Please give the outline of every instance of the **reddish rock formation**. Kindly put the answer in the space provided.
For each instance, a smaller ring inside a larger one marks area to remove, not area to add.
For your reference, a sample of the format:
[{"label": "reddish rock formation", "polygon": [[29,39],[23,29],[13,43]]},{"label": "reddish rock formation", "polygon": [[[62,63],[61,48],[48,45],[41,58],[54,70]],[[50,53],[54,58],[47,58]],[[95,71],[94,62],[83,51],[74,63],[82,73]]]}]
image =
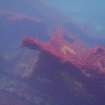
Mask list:
[{"label": "reddish rock formation", "polygon": [[[56,81],[59,85],[60,82],[59,78],[62,78],[58,76],[58,75],[63,72],[65,74],[66,71],[69,75],[71,78],[71,76],[82,84],[90,94],[92,94],[98,101],[103,103],[104,102],[105,90],[104,86],[105,78],[105,57],[105,48],[99,46],[95,48],[79,47],[73,47],[72,43],[65,42],[64,40],[60,40],[55,38],[55,40],[51,42],[43,42],[37,39],[29,38],[25,38],[22,45],[28,47],[32,49],[36,49],[40,51],[41,53],[39,57],[40,60],[38,61],[37,72],[33,73],[30,80],[33,82],[37,76],[44,77],[48,78],[48,80],[52,80],[56,82],[55,83],[57,86]],[[51,93],[49,93],[53,96],[55,94]],[[59,38],[62,39],[64,38]],[[57,82],[58,80],[59,82]]]}]

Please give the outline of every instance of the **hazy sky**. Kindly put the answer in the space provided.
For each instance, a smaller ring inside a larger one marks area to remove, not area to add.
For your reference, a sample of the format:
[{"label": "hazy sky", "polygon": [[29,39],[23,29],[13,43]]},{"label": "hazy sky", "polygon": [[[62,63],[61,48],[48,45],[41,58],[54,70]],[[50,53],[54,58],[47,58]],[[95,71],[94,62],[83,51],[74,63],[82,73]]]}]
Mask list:
[{"label": "hazy sky", "polygon": [[[59,10],[61,15],[62,14],[63,14],[64,17],[64,14],[69,17],[69,16],[73,18],[71,19],[74,19],[74,22],[79,22],[84,25],[84,24],[89,26],[87,27],[90,28],[92,30],[98,32],[96,33],[104,33],[103,37],[104,35],[105,37],[105,8],[104,3],[105,5],[105,0],[4,0],[0,0],[0,12],[8,11],[6,12],[9,13],[14,13],[18,15],[18,19],[20,19],[20,14],[22,14],[24,19],[24,14],[27,18],[27,16],[34,16],[38,14],[39,15],[43,15],[47,21],[52,19],[53,21],[53,14],[55,14],[55,10],[57,10],[59,14]],[[54,7],[54,10],[50,10],[49,7],[47,8],[48,5],[49,6],[53,9]],[[96,36],[94,33],[93,35],[89,35],[92,36]],[[42,3],[41,5],[39,2],[39,1]],[[100,37],[99,34],[98,35],[98,37]],[[60,16],[60,17],[61,18],[63,16]],[[57,15],[59,15],[58,13]],[[33,19],[32,17],[31,19]],[[63,20],[62,18],[61,20]],[[7,25],[6,26],[7,28]],[[34,31],[34,28],[33,29]]]},{"label": "hazy sky", "polygon": [[105,0],[51,0],[53,1],[50,0],[49,3],[53,6],[54,6],[63,12],[67,15],[73,14],[72,15],[74,14],[75,16],[76,14],[79,15],[98,15],[96,16],[100,15],[104,15],[102,14],[105,13]]},{"label": "hazy sky", "polygon": [[100,32],[104,33],[103,32],[105,33],[104,29],[105,31],[105,0],[49,0],[49,4],[63,12],[65,15],[70,16],[76,21],[80,21],[78,22],[85,24],[90,25],[91,29],[96,31],[100,33]]}]

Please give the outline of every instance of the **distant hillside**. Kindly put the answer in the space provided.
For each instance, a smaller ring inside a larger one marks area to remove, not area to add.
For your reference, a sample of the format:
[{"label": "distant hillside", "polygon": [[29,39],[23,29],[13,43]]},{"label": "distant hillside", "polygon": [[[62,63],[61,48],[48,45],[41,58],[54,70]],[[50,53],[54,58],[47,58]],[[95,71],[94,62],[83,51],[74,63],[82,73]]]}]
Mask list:
[{"label": "distant hillside", "polygon": [[38,0],[17,0],[11,0],[7,1],[5,0],[1,2],[0,3],[0,50],[9,50],[14,49],[18,46],[21,39],[26,35],[34,36],[39,38],[46,39],[47,39],[49,35],[51,35],[55,27],[62,27],[65,33],[64,33],[67,37],[71,38],[72,36],[73,40],[75,37],[76,39],[79,38],[83,40],[90,45],[99,43],[104,44],[105,44],[104,40],[99,36],[100,37],[95,38],[91,38],[92,35],[89,34],[93,34],[85,31],[87,30],[83,28],[83,26],[76,25],[74,21],[70,18],[64,16],[62,13]]}]

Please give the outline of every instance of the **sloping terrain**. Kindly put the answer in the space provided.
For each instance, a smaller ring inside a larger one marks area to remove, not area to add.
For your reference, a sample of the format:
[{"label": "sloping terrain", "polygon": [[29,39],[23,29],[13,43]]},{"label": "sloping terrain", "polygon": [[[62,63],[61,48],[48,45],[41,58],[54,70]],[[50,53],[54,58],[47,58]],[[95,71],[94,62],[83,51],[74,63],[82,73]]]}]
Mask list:
[{"label": "sloping terrain", "polygon": [[[0,99],[1,104],[6,105],[10,104],[17,105],[59,105],[89,105],[104,104],[104,91],[103,93],[104,87],[104,77],[99,75],[90,75],[91,72],[84,72],[82,76],[90,79],[85,81],[80,78],[78,79],[75,75],[71,75],[72,71],[71,73],[69,70],[73,71],[73,74],[79,74],[74,70],[78,71],[77,67],[71,64],[68,64],[61,66],[60,62],[57,61],[57,59],[49,55],[41,55],[40,57],[40,52],[35,50],[36,51],[31,51],[21,48],[21,41],[26,35],[35,37],[40,39],[44,41],[48,40],[49,36],[53,35],[53,31],[57,28],[60,29],[60,34],[64,35],[66,40],[68,40],[72,42],[76,40],[77,44],[75,46],[79,44],[79,38],[85,41],[87,39],[90,41],[89,44],[94,43],[94,40],[88,37],[89,32],[82,27],[78,25],[77,26],[73,20],[64,16],[56,10],[44,4],[38,0],[9,0],[9,1],[5,0],[0,3],[0,54],[1,52],[0,61],[0,94],[1,92]],[[50,65],[50,71],[48,68]],[[79,48],[81,46],[78,46],[78,50]],[[98,88],[100,90],[97,92]],[[41,61],[44,60],[44,63]],[[56,65],[52,64],[56,63]]]}]

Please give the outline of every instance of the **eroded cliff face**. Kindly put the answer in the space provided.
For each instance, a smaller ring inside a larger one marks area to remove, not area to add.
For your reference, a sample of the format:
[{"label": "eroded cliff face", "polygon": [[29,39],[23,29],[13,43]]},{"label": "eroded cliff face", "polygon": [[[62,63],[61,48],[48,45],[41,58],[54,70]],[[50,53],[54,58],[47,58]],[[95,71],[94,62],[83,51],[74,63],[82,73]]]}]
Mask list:
[{"label": "eroded cliff face", "polygon": [[[23,46],[32,49],[38,49],[41,53],[39,57],[40,58],[37,64],[36,70],[35,71],[29,80],[32,85],[34,86],[34,82],[38,79],[36,78],[42,78],[42,80],[51,80],[53,84],[48,85],[44,85],[43,90],[40,86],[41,84],[39,83],[39,87],[37,87],[42,89],[42,92],[45,92],[52,95],[49,96],[53,96],[52,97],[56,99],[54,100],[58,99],[59,95],[60,92],[62,95],[61,99],[66,103],[67,102],[67,103],[72,102],[67,99],[67,94],[68,92],[71,96],[71,92],[69,93],[69,89],[65,89],[67,85],[67,83],[65,86],[65,82],[71,81],[71,85],[70,90],[72,90],[72,83],[80,85],[82,85],[82,86],[86,93],[85,94],[83,90],[83,95],[88,94],[89,96],[89,102],[92,100],[90,99],[94,100],[91,104],[95,105],[95,102],[100,103],[104,103],[104,99],[105,93],[104,94],[105,87],[104,89],[105,75],[105,71],[104,67],[105,63],[104,59],[105,53],[105,48],[100,46],[98,46],[94,48],[90,48],[80,45],[83,43],[78,43],[78,45],[77,46],[73,46],[76,44],[70,42],[70,43],[65,42],[65,41],[63,38],[59,37],[54,37],[55,40],[52,38],[46,42],[31,38],[25,38],[23,41]],[[57,87],[58,91],[58,93],[55,93],[51,91],[47,91],[46,88],[53,89],[54,89],[55,92]],[[82,97],[77,101],[83,102],[83,97]],[[85,100],[85,103],[87,103],[87,100]],[[53,86],[49,88],[50,85]],[[64,49],[62,52],[62,48]],[[55,98],[55,94],[56,94],[56,98]],[[61,90],[58,89],[59,87]],[[72,94],[75,94],[75,90],[74,93]],[[71,80],[68,79],[71,78]],[[65,98],[63,97],[66,97],[66,100]],[[69,52],[68,50],[69,48]],[[74,52],[75,50],[75,54]]]},{"label": "eroded cliff face", "polygon": [[[54,105],[52,104],[63,105],[71,105],[69,104],[79,105],[83,104],[88,105],[94,105],[102,103],[104,103],[104,98],[105,92],[104,94],[105,87],[104,89],[105,77],[104,72],[99,69],[96,70],[94,67],[97,67],[97,63],[101,62],[103,62],[101,67],[103,67],[104,63],[104,59],[103,57],[105,52],[103,47],[95,47],[97,48],[87,50],[86,56],[82,55],[84,56],[84,62],[81,62],[83,67],[84,68],[77,68],[80,66],[77,66],[67,61],[63,61],[56,56],[55,56],[51,53],[45,51],[45,52],[42,51],[24,49],[23,51],[12,58],[11,59],[6,56],[2,57],[1,61],[2,65],[1,73],[0,78],[0,83],[2,84],[0,87],[1,94],[4,97],[0,98],[2,104],[3,103],[5,104],[3,105],[7,105],[7,102],[11,104],[12,103],[15,105],[15,103],[19,102],[19,105],[34,105],[36,104],[41,105],[45,105],[49,104]],[[8,98],[12,101],[3,101],[3,99],[7,100]],[[11,100],[14,95],[14,101]],[[94,66],[95,61],[96,63]],[[4,65],[9,65],[7,66]]]},{"label": "eroded cliff face", "polygon": [[[101,104],[105,102],[104,99],[104,94],[105,96],[104,89],[105,91],[104,84],[105,80],[104,71],[104,57],[105,51],[103,47],[98,47],[91,49],[89,49],[84,52],[84,46],[83,49],[83,56],[81,53],[79,54],[80,49],[82,45],[81,44],[76,47],[75,42],[72,47],[74,47],[75,45],[75,49],[78,53],[78,56],[80,56],[80,58],[83,58],[83,62],[74,60],[76,61],[73,64],[67,61],[63,61],[52,54],[47,52],[40,51],[34,50],[32,51],[24,49],[22,52],[16,54],[16,56],[11,56],[4,55],[1,59],[2,66],[0,78],[0,81],[2,85],[0,88],[1,94],[4,96],[0,99],[3,101],[0,101],[6,105],[8,104],[4,101],[1,99],[4,98],[7,100],[8,96],[11,100],[15,94],[16,97],[14,97],[14,101],[7,102],[11,104],[12,103],[14,102],[14,104],[18,102],[23,105],[26,103],[30,105],[30,104],[35,105],[33,104],[44,105],[48,104],[67,105],[73,104],[75,105],[79,105],[83,104],[88,105],[92,105]],[[97,63],[102,63],[102,65],[97,65]],[[57,39],[55,40],[58,42],[62,42],[61,40],[57,41]],[[48,43],[53,44],[53,43],[48,42]],[[80,66],[77,65],[80,64]]]},{"label": "eroded cliff face", "polygon": [[[39,38],[45,41],[49,39],[48,38],[51,34],[53,37],[53,31],[56,27],[60,30],[60,34],[64,34],[65,39],[69,42],[69,41],[73,43],[72,47],[77,51],[79,57],[82,54],[78,52],[82,48],[81,52],[88,51],[83,47],[83,45],[78,38],[82,36],[82,39],[86,39],[88,34],[93,34],[87,32],[84,28],[74,23],[71,19],[66,17],[61,14],[50,8],[42,4],[39,0],[35,0],[34,4],[32,0],[13,0],[7,1],[5,0],[1,3],[0,1],[0,27],[1,25],[0,32],[0,54],[1,52],[0,61],[0,105],[73,105],[96,105],[96,104],[100,105],[105,103],[104,99],[105,93],[104,94],[105,89],[104,82],[105,84],[104,67],[104,53],[100,53],[100,50],[97,55],[97,50],[90,50],[88,57],[87,54],[82,56],[87,62],[82,61],[82,62],[75,60],[76,65],[66,62],[62,61],[53,55],[49,53],[46,54],[36,50],[33,51],[24,49],[23,51],[20,47],[20,41],[23,37],[27,35]],[[56,36],[53,40],[62,43],[62,40],[58,40]],[[89,38],[90,42],[94,40]],[[83,68],[79,68],[82,65]],[[9,5],[6,5],[6,1],[7,3]],[[53,45],[56,43],[52,43]],[[76,66],[79,64],[80,66]]]}]

